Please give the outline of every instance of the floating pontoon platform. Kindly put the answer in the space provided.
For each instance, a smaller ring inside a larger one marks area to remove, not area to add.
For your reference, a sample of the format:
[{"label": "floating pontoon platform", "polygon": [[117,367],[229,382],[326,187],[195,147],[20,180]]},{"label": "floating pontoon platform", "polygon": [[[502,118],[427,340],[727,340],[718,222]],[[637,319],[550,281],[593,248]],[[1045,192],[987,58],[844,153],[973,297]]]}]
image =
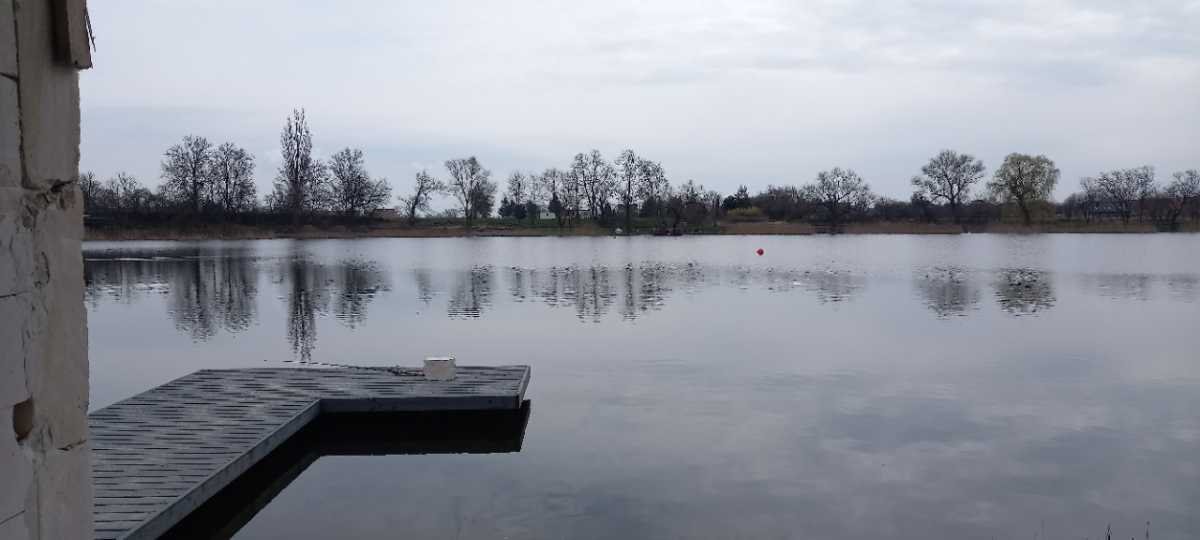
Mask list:
[{"label": "floating pontoon platform", "polygon": [[97,540],[158,538],[323,413],[381,413],[520,409],[530,376],[529,366],[481,367],[459,366],[454,381],[428,381],[420,369],[312,369],[278,368],[199,371],[89,414],[95,503],[93,507]]}]

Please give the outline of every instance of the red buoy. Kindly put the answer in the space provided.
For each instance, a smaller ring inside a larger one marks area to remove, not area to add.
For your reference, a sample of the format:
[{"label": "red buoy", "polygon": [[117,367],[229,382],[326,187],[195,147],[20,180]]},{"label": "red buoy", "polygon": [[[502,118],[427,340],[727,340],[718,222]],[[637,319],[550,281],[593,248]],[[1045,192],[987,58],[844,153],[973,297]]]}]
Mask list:
[{"label": "red buoy", "polygon": [[764,255],[764,251],[762,248],[758,248],[756,251],[757,255],[761,256]]}]

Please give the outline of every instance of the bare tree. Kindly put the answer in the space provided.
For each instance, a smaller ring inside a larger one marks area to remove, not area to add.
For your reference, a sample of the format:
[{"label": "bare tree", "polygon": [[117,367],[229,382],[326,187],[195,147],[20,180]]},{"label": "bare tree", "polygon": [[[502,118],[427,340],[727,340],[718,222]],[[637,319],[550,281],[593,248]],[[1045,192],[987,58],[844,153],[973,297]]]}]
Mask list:
[{"label": "bare tree", "polygon": [[617,176],[617,194],[620,206],[624,214],[624,224],[626,232],[632,231],[632,223],[633,209],[636,205],[642,170],[640,163],[641,159],[630,149],[626,149],[618,155],[616,162]]},{"label": "bare tree", "polygon": [[705,191],[702,184],[696,184],[693,179],[689,179],[684,183],[679,185],[676,195],[678,196],[686,202],[691,203],[700,202]]},{"label": "bare tree", "polygon": [[471,193],[471,206],[473,214],[473,218],[487,218],[492,215],[492,211],[495,206],[495,197],[498,187],[496,183],[489,180],[484,180],[475,187]]},{"label": "bare tree", "polygon": [[327,168],[321,161],[312,155],[312,136],[306,118],[304,109],[297,109],[289,116],[280,137],[282,160],[275,182],[275,193],[272,198],[276,204],[290,213],[294,223],[299,223],[302,216],[307,213],[323,209],[328,204],[328,192],[326,184]]},{"label": "bare tree", "polygon": [[535,219],[538,209],[535,200],[540,181],[535,173],[526,174],[515,170],[507,179],[507,190],[500,208],[501,216],[510,216],[520,220],[530,217],[531,221]]},{"label": "bare tree", "polygon": [[667,199],[666,209],[672,216],[671,231],[678,231],[680,221],[686,221],[691,228],[703,225],[705,218],[708,214],[709,202],[709,194],[702,185],[696,184],[694,180],[690,179],[668,194]]},{"label": "bare tree", "polygon": [[443,183],[432,177],[427,171],[423,170],[415,174],[414,188],[411,196],[399,199],[405,210],[409,225],[415,225],[419,212],[427,212],[430,206],[430,202],[433,194],[444,191],[446,187]]},{"label": "bare tree", "polygon": [[210,192],[211,178],[209,169],[212,161],[212,145],[206,138],[192,135],[184,136],[182,143],[171,146],[165,153],[161,166],[164,193],[169,194],[176,202],[185,203],[190,211],[200,214],[206,201],[206,196]]},{"label": "bare tree", "polygon": [[136,178],[126,172],[121,172],[104,182],[97,181],[93,173],[88,172],[80,175],[81,186],[85,199],[85,210],[90,213],[99,214],[110,212],[125,213],[145,210],[149,205],[151,194]]},{"label": "bare tree", "polygon": [[136,211],[144,208],[149,192],[134,176],[125,172],[120,172],[107,181],[105,187],[111,198],[112,210],[125,213]]},{"label": "bare tree", "polygon": [[575,178],[587,203],[587,209],[593,219],[599,219],[603,217],[616,186],[615,171],[598,150],[593,149],[588,153],[581,153],[576,155],[572,163],[572,174]]},{"label": "bare tree", "polygon": [[547,210],[554,215],[559,228],[563,227],[564,223],[564,217],[568,215],[563,202],[563,193],[567,175],[561,170],[554,168],[547,168],[539,177],[542,193],[545,198]]},{"label": "bare tree", "polygon": [[981,161],[968,154],[960,154],[951,150],[943,150],[921,168],[923,175],[914,177],[911,182],[916,189],[925,194],[926,198],[934,202],[941,200],[949,205],[955,223],[960,223],[960,206],[969,199],[971,186],[983,178],[985,167]]},{"label": "bare tree", "polygon": [[869,187],[857,173],[849,169],[842,169],[836,167],[828,171],[819,172],[814,183],[806,186],[805,191],[809,197],[826,210],[831,224],[836,228],[851,211],[864,209],[870,204],[872,197]]},{"label": "bare tree", "polygon": [[360,149],[345,148],[331,156],[329,167],[331,179],[331,199],[333,210],[347,217],[358,217],[369,216],[391,199],[391,188],[386,179],[372,179],[365,168],[363,153]]},{"label": "bare tree", "polygon": [[720,193],[714,190],[709,190],[705,192],[704,197],[708,207],[707,211],[708,211],[714,228],[718,226],[718,221],[721,211],[721,205],[722,197]]},{"label": "bare tree", "polygon": [[1190,211],[1191,219],[1200,221],[1200,170],[1191,169],[1174,173],[1175,182],[1182,184],[1179,189],[1195,194],[1189,198],[1190,202],[1185,206],[1190,206]]},{"label": "bare tree", "polygon": [[1174,181],[1168,186],[1167,191],[1183,198],[1184,201],[1193,203],[1200,202],[1200,170],[1192,169],[1181,171],[1174,173]]},{"label": "bare tree", "polygon": [[583,178],[581,174],[577,174],[576,170],[573,168],[562,173],[562,190],[560,196],[561,205],[570,225],[573,226],[579,221],[581,214],[581,209],[584,204]]},{"label": "bare tree", "polygon": [[526,178],[525,209],[525,213],[531,225],[536,224],[540,218],[542,213],[542,199],[544,184],[540,174],[533,172],[529,172]]},{"label": "bare tree", "polygon": [[804,191],[795,186],[777,186],[769,184],[765,190],[755,195],[750,199],[752,205],[760,209],[772,220],[786,220],[803,218],[809,206],[806,201]]},{"label": "bare tree", "polygon": [[530,191],[530,178],[519,171],[515,171],[509,175],[507,182],[507,196],[515,203],[522,204],[529,199]]},{"label": "bare tree", "polygon": [[481,190],[485,184],[489,184],[490,171],[482,167],[474,156],[466,158],[447,160],[445,164],[451,178],[447,186],[452,195],[458,200],[468,228],[472,226],[472,221],[476,214],[475,204],[479,202]]},{"label": "bare tree", "polygon": [[254,157],[244,149],[227,142],[218,147],[213,153],[210,170],[211,178],[212,199],[225,215],[240,213],[251,209],[254,205],[256,197],[256,189],[253,178],[254,166]]},{"label": "bare tree", "polygon": [[90,171],[79,173],[78,180],[79,185],[83,198],[85,211],[94,211],[100,208],[97,206],[100,194],[103,187],[101,183],[96,179],[96,175]]},{"label": "bare tree", "polygon": [[637,166],[639,170],[638,174],[637,197],[641,201],[643,210],[649,207],[653,209],[653,213],[657,226],[662,227],[663,223],[663,215],[671,190],[671,186],[665,175],[664,169],[659,163],[639,158]]},{"label": "bare tree", "polygon": [[591,180],[587,177],[588,161],[588,155],[584,153],[579,153],[573,158],[570,169],[570,183],[568,187],[569,191],[573,191],[579,204],[573,206],[573,210],[577,219],[583,210],[591,211],[590,198],[590,193],[588,185]]},{"label": "bare tree", "polygon": [[1043,155],[1033,156],[1016,153],[1007,155],[1001,167],[995,172],[993,180],[988,183],[988,188],[995,197],[1005,202],[1015,202],[1021,211],[1025,225],[1028,226],[1032,224],[1031,204],[1048,200],[1058,180],[1060,173],[1053,161]]},{"label": "bare tree", "polygon": [[1195,206],[1200,200],[1200,171],[1194,170],[1175,172],[1173,181],[1162,190],[1162,201],[1156,205],[1162,208],[1155,211],[1155,220],[1161,230],[1174,231],[1179,229],[1179,220],[1189,208]]},{"label": "bare tree", "polygon": [[1102,191],[1093,178],[1083,178],[1080,182],[1081,191],[1079,193],[1077,199],[1080,213],[1082,214],[1086,222],[1090,222],[1101,211],[1106,198]]},{"label": "bare tree", "polygon": [[1107,201],[1120,215],[1123,222],[1128,223],[1132,217],[1136,207],[1143,206],[1144,201],[1153,194],[1155,177],[1154,169],[1150,165],[1135,168],[1114,170],[1102,173],[1093,179],[1094,184],[1104,195]]},{"label": "bare tree", "polygon": [[1085,222],[1090,222],[1096,211],[1096,206],[1091,199],[1088,187],[1090,184],[1087,178],[1083,178],[1080,182],[1081,187],[1080,191],[1070,194],[1059,203],[1055,205],[1057,213],[1069,221],[1074,219],[1077,216],[1082,217]]},{"label": "bare tree", "polygon": [[921,219],[927,223],[937,223],[938,216],[935,214],[932,202],[928,199],[927,194],[921,191],[915,191],[911,196],[909,202],[910,206],[920,213]]}]

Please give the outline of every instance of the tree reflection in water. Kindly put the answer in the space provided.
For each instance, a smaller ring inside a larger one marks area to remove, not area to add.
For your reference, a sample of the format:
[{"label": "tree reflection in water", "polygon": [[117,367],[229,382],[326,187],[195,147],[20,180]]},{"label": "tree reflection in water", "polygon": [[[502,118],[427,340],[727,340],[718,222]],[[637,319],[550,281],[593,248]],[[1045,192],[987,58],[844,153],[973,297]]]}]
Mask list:
[{"label": "tree reflection in water", "polygon": [[[165,294],[167,313],[177,329],[197,341],[212,339],[219,331],[242,332],[256,322],[260,271],[269,269],[270,281],[279,286],[286,315],[286,338],[297,360],[310,363],[315,349],[320,316],[329,314],[352,331],[365,324],[371,303],[392,289],[391,275],[375,261],[361,258],[323,259],[298,247],[282,258],[256,258],[241,247],[199,246],[151,251],[89,254],[85,267],[86,297],[93,306],[107,297],[123,303],[145,295]],[[671,264],[649,261],[612,267],[598,264],[525,268],[513,266],[499,273],[490,265],[474,265],[462,271],[442,273],[426,268],[414,268],[408,275],[414,285],[416,301],[430,307],[439,295],[446,294],[446,315],[452,319],[475,319],[485,316],[497,300],[495,290],[505,290],[510,302],[571,310],[578,321],[599,323],[614,312],[621,320],[632,321],[665,307],[674,293],[693,294],[712,288],[766,291],[772,293],[801,293],[821,304],[852,302],[865,288],[869,274],[839,267],[783,268],[743,266],[707,266],[692,262]],[[918,298],[940,318],[962,317],[980,308],[979,273],[960,267],[935,267],[915,273],[912,284]],[[994,288],[999,308],[1012,315],[1030,315],[1050,309],[1056,301],[1050,274],[1035,269],[1013,268],[995,272]],[[1144,295],[1148,285],[1139,281],[1131,285],[1110,276],[1097,281],[1106,291],[1127,290],[1134,296]],[[1168,286],[1175,295],[1195,296],[1196,280],[1169,275]]]},{"label": "tree reflection in water", "polygon": [[1081,278],[1082,284],[1098,296],[1124,300],[1148,301],[1151,295],[1150,291],[1153,278],[1151,275],[1143,273],[1104,273],[1100,274],[1084,274]]},{"label": "tree reflection in water", "polygon": [[469,271],[457,273],[453,292],[450,295],[447,311],[449,318],[478,318],[491,304],[491,287],[494,276],[494,272],[491,266],[474,266]]},{"label": "tree reflection in water", "polygon": [[[256,259],[238,248],[194,247],[165,252],[160,250],[144,254],[121,252],[120,257],[88,256],[85,273],[87,299],[94,307],[103,296],[127,303],[144,294],[166,294],[168,314],[178,330],[198,341],[210,339],[220,331],[239,332],[255,323],[260,268],[271,268],[271,281],[281,288],[288,318],[287,338],[302,361],[310,359],[316,339],[317,317],[329,313],[351,329],[365,323],[370,303],[381,294],[391,290],[388,273],[372,260],[346,259],[324,264],[309,252],[297,251],[282,259]],[[580,321],[601,322],[617,304],[620,318],[631,321],[663,307],[675,290],[690,293],[732,282],[746,287],[757,285],[780,292],[799,288],[813,293],[819,302],[849,301],[864,285],[864,277],[845,271],[822,269],[812,271],[705,267],[695,263],[671,264],[648,262],[626,265],[617,270],[605,265],[529,268],[511,267],[506,273],[509,297],[515,303],[537,298],[546,306],[571,308]],[[447,297],[447,315],[451,318],[479,318],[493,306],[493,290],[497,275],[492,265],[477,265],[451,276]],[[411,272],[418,302],[429,306],[441,291],[435,271],[419,267]]]},{"label": "tree reflection in water", "polygon": [[[223,331],[234,333],[245,331],[256,322],[260,270],[265,260],[256,258],[245,248],[219,245],[88,253],[85,262],[85,300],[95,308],[105,297],[120,303],[133,302],[147,295],[165,294],[167,314],[177,330],[196,341],[207,341]],[[337,319],[350,328],[356,328],[366,320],[368,304],[380,293],[390,289],[388,277],[374,262],[357,259],[344,260],[328,265],[316,262],[311,254],[297,250],[272,266],[273,281],[282,288],[287,314],[286,334],[291,348],[301,361],[309,361],[316,343],[317,317],[332,310]]]},{"label": "tree reflection in water", "polygon": [[427,306],[431,303],[434,296],[434,286],[431,272],[427,269],[413,269],[413,277],[417,291],[417,299]]},{"label": "tree reflection in water", "polygon": [[831,269],[812,271],[805,271],[800,278],[801,285],[806,289],[814,293],[821,303],[831,303],[844,302],[852,299],[865,285],[865,277],[856,273],[847,270]]},{"label": "tree reflection in water", "polygon": [[918,273],[914,276],[914,285],[919,292],[927,307],[935,313],[938,318],[968,315],[970,311],[977,309],[981,296],[980,290],[973,281],[971,276],[965,269],[957,267],[934,267]]},{"label": "tree reflection in water", "polygon": [[112,253],[88,254],[85,266],[85,297],[91,305],[96,306],[101,297],[110,297],[121,303],[132,302],[146,294],[166,294],[168,315],[177,329],[197,341],[208,340],[221,329],[231,332],[239,332],[248,328],[256,318],[256,306],[258,270],[252,258],[246,257],[245,248],[220,246],[216,247],[191,247]]},{"label": "tree reflection in water", "polygon": [[292,350],[301,362],[310,362],[317,337],[316,315],[326,313],[329,298],[327,284],[330,280],[327,269],[311,261],[306,257],[298,254],[290,259],[282,263],[284,267],[281,272],[283,285],[286,291],[287,313],[287,337]]},{"label": "tree reflection in water", "polygon": [[369,261],[349,260],[338,263],[336,270],[339,290],[334,310],[336,317],[350,328],[355,328],[366,320],[367,308],[377,294],[390,290],[390,284],[386,274],[380,271],[375,263]]},{"label": "tree reflection in water", "polygon": [[1050,274],[1043,271],[1024,268],[1002,269],[995,282],[996,298],[1002,310],[1015,316],[1030,315],[1052,308],[1056,300]]},{"label": "tree reflection in water", "polygon": [[573,301],[576,311],[576,316],[582,321],[600,322],[606,314],[616,296],[609,278],[608,268],[604,266],[591,266],[586,268],[572,267],[565,277],[567,281],[566,293],[569,300]]},{"label": "tree reflection in water", "polygon": [[156,294],[166,290],[166,285],[161,268],[165,260],[149,255],[124,255],[120,257],[105,253],[87,256],[84,263],[85,302],[93,308],[97,307],[104,298],[123,304],[130,304],[146,294]]},{"label": "tree reflection in water", "polygon": [[281,262],[282,268],[278,271],[287,299],[287,336],[293,352],[300,362],[311,362],[317,339],[317,316],[329,313],[332,302],[332,312],[337,320],[351,329],[356,328],[366,321],[368,306],[377,295],[390,289],[390,282],[386,274],[379,270],[375,262],[356,259],[339,260],[331,265],[325,265],[318,262],[309,254],[302,252],[294,252],[291,257]]},{"label": "tree reflection in water", "polygon": [[1200,297],[1200,278],[1195,275],[1187,274],[1172,274],[1167,276],[1166,283],[1169,293],[1173,299],[1189,302],[1196,301],[1197,297]]}]

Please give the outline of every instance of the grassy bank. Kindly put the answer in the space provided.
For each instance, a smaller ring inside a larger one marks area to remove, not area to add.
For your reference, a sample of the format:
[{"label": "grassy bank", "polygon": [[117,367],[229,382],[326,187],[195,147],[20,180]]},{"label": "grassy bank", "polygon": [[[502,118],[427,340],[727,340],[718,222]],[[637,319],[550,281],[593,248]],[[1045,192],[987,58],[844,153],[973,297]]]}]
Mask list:
[{"label": "grassy bank", "polygon": [[[297,227],[262,225],[205,224],[193,225],[145,225],[88,227],[85,232],[85,240],[189,240],[222,239],[422,237],[493,236],[603,236],[613,234],[612,230],[591,224],[561,229],[555,226],[531,226],[500,220],[479,223],[468,231],[462,224],[445,223],[409,225],[398,222],[378,222],[360,225],[308,225]],[[1062,221],[1035,224],[1031,227],[1010,223],[995,223],[966,226],[966,233],[1148,233],[1156,231],[1150,223],[1092,222]],[[803,235],[828,233],[829,228],[802,222],[748,222],[744,223],[723,223],[718,227],[700,233],[738,235]],[[841,232],[847,234],[956,234],[964,232],[964,227],[947,223],[937,224],[906,222],[868,222],[847,224]],[[1184,224],[1183,231],[1200,232],[1200,223],[1189,222]]]},{"label": "grassy bank", "polygon": [[[1097,222],[1065,221],[1036,223],[1031,226],[1015,223],[999,222],[983,224],[956,225],[952,223],[878,222],[853,223],[845,225],[840,232],[844,234],[941,234],[982,233],[1018,234],[1041,233],[1149,233],[1158,232],[1150,222],[1133,222],[1126,224],[1116,221]],[[828,227],[800,222],[756,222],[752,223],[730,223],[721,225],[721,234],[764,235],[787,235],[824,234],[830,232]],[[1180,232],[1200,232],[1200,222],[1189,222],[1182,225]]]}]

